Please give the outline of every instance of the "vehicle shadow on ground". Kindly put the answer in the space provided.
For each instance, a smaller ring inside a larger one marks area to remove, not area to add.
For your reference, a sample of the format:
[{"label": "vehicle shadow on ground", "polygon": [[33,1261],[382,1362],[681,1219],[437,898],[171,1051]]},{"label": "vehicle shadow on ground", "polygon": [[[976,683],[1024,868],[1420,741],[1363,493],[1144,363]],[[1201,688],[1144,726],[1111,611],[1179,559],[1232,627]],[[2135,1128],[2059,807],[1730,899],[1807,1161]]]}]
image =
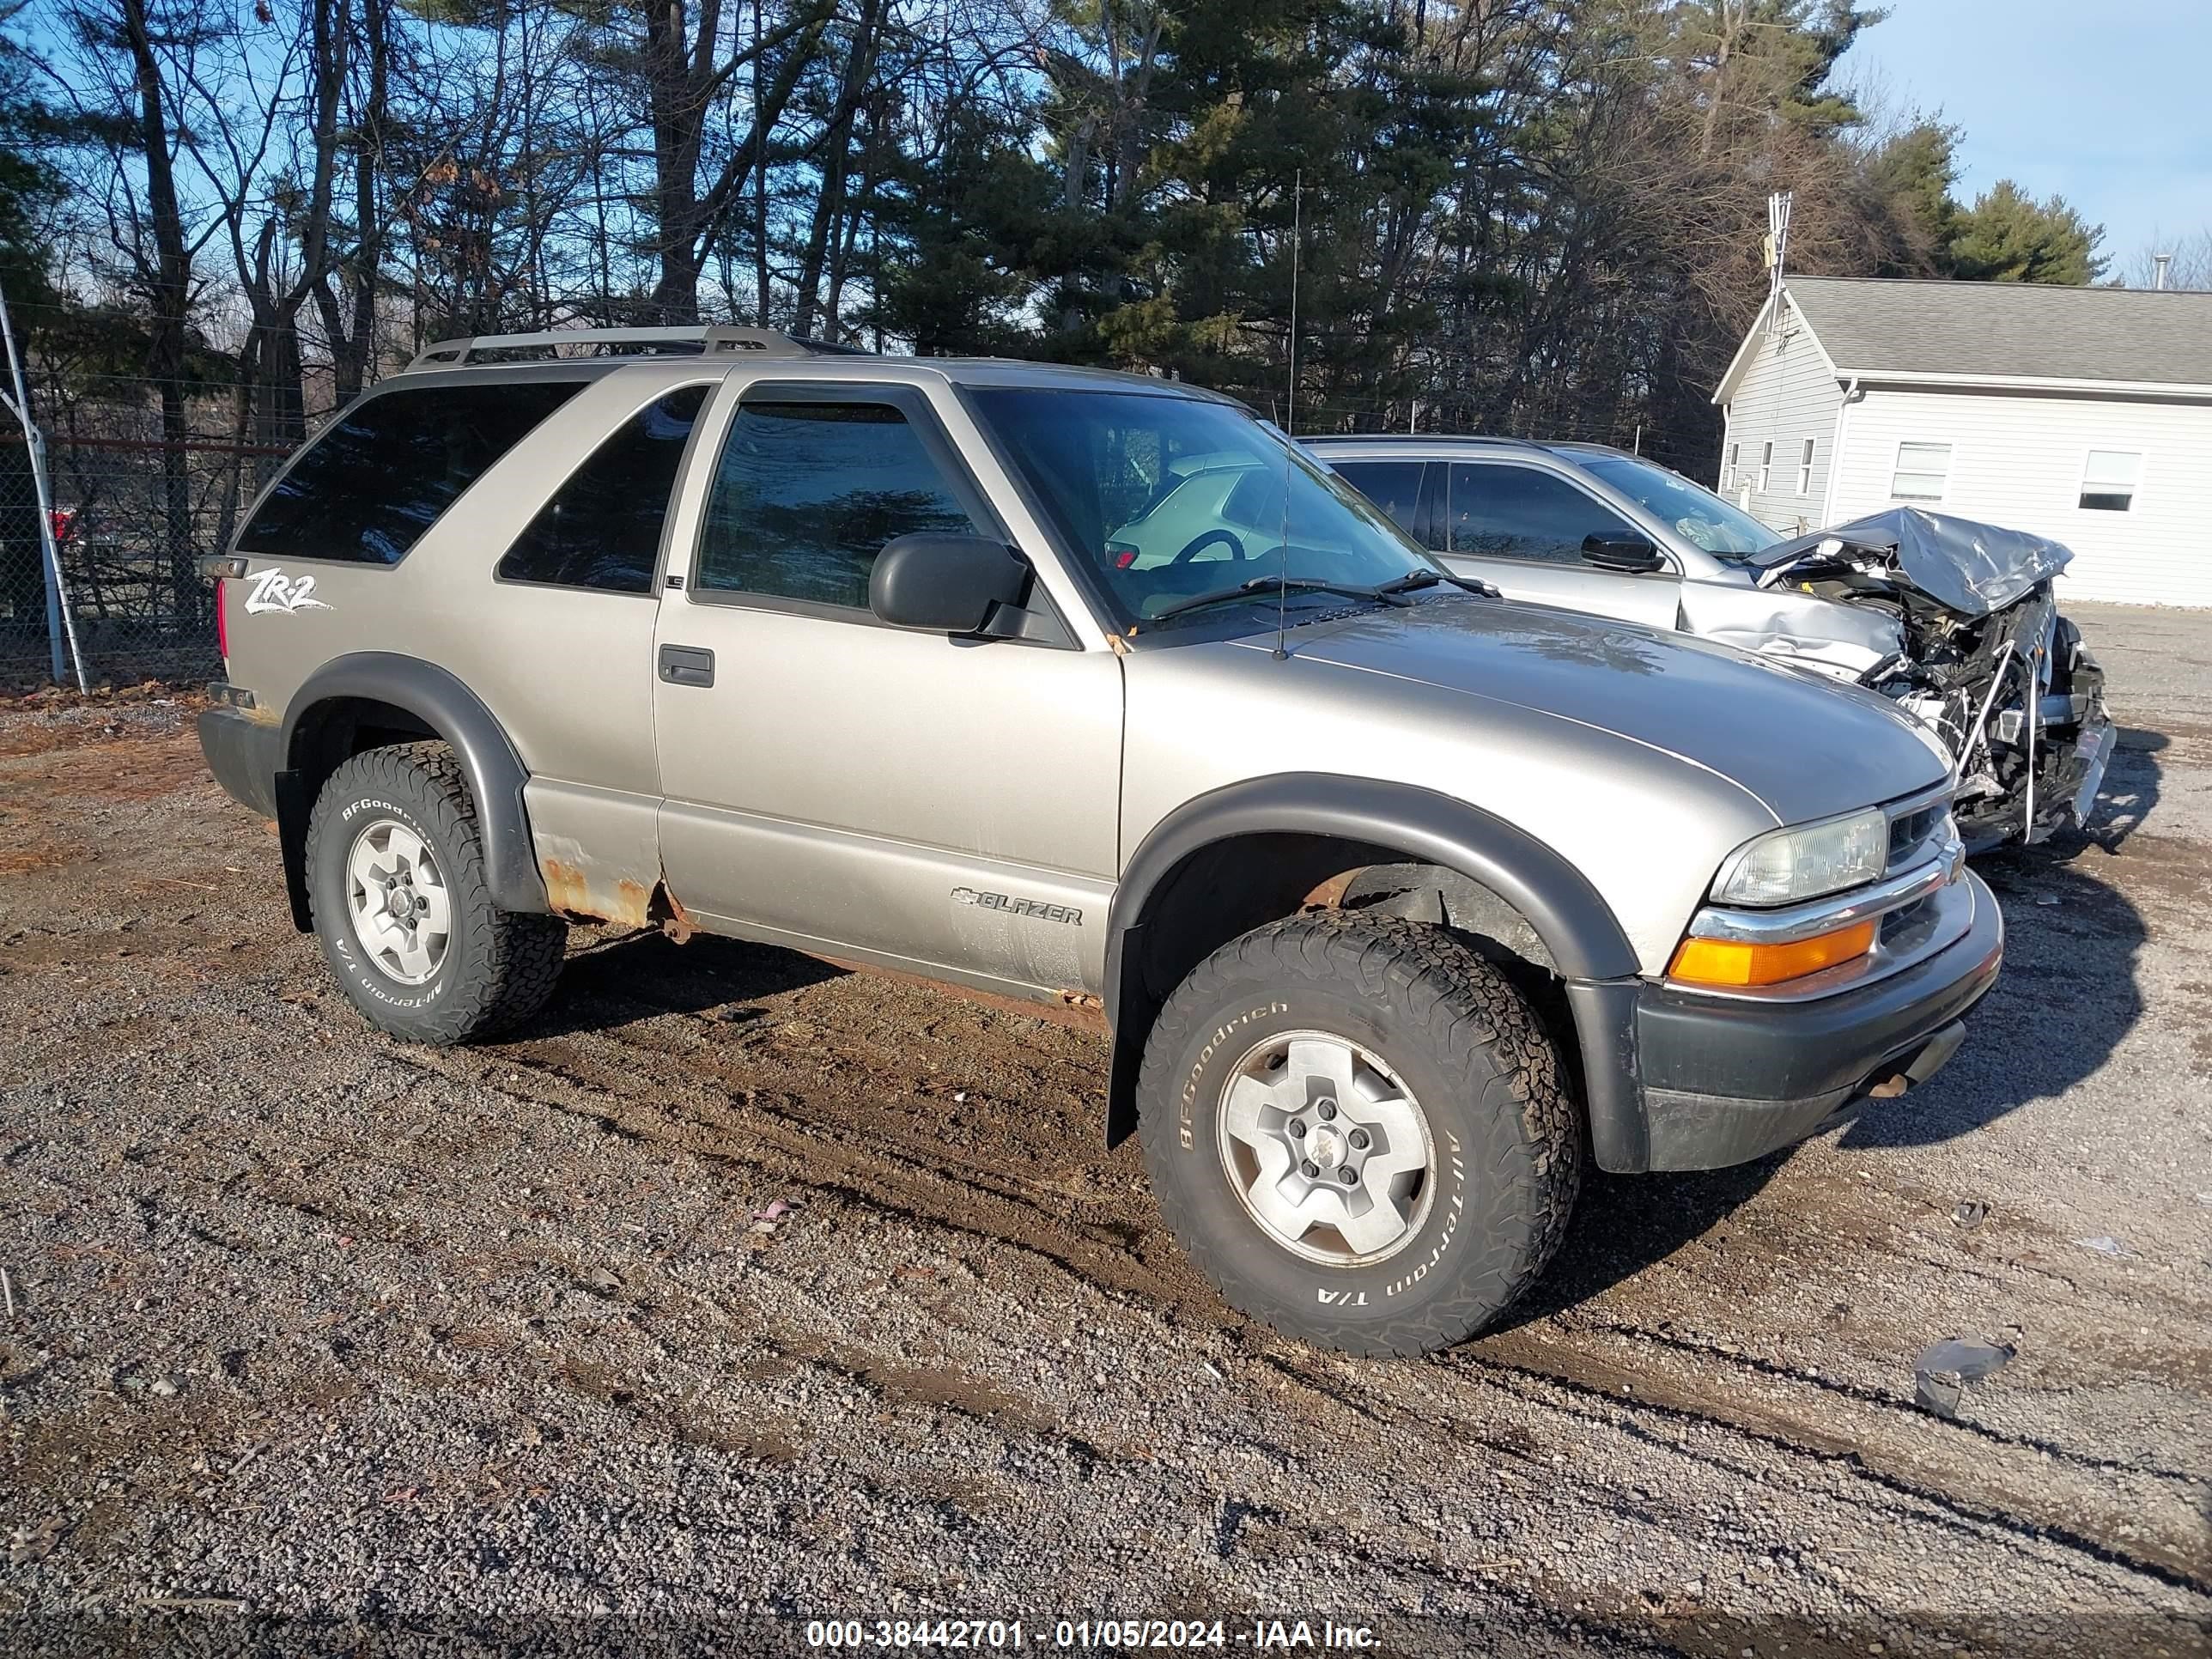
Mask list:
[{"label": "vehicle shadow on ground", "polygon": [[1611,1176],[1594,1170],[1587,1176],[1568,1232],[1551,1265],[1530,1290],[1490,1332],[1501,1334],[1585,1304],[1702,1237],[1753,1198],[1793,1156],[1793,1148],[1725,1170]]},{"label": "vehicle shadow on ground", "polygon": [[1988,854],[1973,866],[1998,896],[2006,923],[2006,963],[1996,987],[1968,1019],[1968,1039],[1957,1057],[1929,1086],[1869,1106],[1845,1133],[1842,1144],[1850,1149],[1931,1145],[1966,1134],[2039,1099],[2059,1095],[2098,1071],[2146,1012],[2138,960],[2148,928],[2136,905],[2110,880],[2104,867],[2109,856],[2143,823],[2159,796],[2160,769],[2154,757],[2167,740],[2156,732],[2125,731],[2087,831],[2068,831],[2042,845]]},{"label": "vehicle shadow on ground", "polygon": [[[1870,1103],[1844,1132],[1840,1144],[1851,1151],[1932,1145],[1966,1135],[2036,1101],[2061,1093],[2095,1073],[2146,1012],[2137,962],[2148,928],[2136,905],[2100,873],[2099,864],[2141,826],[2159,797],[2160,733],[2126,731],[2089,827],[2039,847],[1984,856],[1972,866],[1997,895],[2007,921],[2007,960],[1997,986],[1970,1018],[1966,1044],[1937,1079],[1896,1100]],[[1794,1154],[1786,1150],[1747,1164],[1718,1171],[1614,1176],[1592,1172],[1558,1257],[1499,1329],[1510,1329],[1585,1302],[1655,1264],[1724,1221],[1771,1181]]]},{"label": "vehicle shadow on ground", "polygon": [[701,934],[680,945],[658,931],[646,930],[599,938],[574,933],[558,989],[545,1011],[514,1033],[516,1037],[536,1038],[599,1030],[663,1013],[703,1014],[718,1009],[734,1024],[758,1016],[758,1011],[733,1006],[843,977],[848,970],[789,950]]}]

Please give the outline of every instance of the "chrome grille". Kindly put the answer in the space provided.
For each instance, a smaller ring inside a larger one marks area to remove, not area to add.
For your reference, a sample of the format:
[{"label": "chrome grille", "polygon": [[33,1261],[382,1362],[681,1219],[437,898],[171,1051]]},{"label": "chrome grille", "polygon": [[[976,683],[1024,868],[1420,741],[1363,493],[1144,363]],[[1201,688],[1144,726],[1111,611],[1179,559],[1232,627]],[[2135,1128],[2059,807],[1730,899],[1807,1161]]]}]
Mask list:
[{"label": "chrome grille", "polygon": [[1936,833],[1948,812],[1949,802],[1940,799],[1891,817],[1886,867],[1894,872],[1910,867],[1933,850],[1928,844]]}]

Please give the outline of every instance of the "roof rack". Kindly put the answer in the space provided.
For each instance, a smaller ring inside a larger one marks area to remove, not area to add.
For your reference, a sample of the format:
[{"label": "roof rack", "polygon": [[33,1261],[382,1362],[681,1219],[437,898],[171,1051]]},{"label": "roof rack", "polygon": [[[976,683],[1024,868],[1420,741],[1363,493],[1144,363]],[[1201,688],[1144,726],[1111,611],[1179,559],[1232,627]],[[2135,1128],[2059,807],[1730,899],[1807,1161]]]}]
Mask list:
[{"label": "roof rack", "polygon": [[1383,444],[1413,445],[1519,446],[1526,447],[1550,447],[1552,441],[1522,438],[1503,434],[1472,434],[1413,433],[1377,431],[1360,433],[1306,434],[1297,440],[1300,444],[1334,445]]},{"label": "roof rack", "polygon": [[666,352],[693,352],[708,356],[757,356],[773,357],[870,355],[853,347],[789,335],[776,330],[735,325],[696,325],[648,328],[579,328],[510,334],[481,335],[437,341],[424,348],[408,365],[405,372],[462,368],[482,361],[483,354],[537,351],[550,361],[577,354],[562,349],[590,348],[590,356],[647,356]]}]

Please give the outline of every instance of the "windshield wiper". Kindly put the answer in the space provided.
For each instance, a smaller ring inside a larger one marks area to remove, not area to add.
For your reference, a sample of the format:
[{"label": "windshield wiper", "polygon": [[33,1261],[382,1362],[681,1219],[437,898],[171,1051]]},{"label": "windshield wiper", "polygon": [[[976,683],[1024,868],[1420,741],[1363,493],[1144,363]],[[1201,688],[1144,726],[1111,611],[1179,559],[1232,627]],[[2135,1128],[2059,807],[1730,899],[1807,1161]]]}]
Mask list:
[{"label": "windshield wiper", "polygon": [[1373,592],[1381,596],[1400,594],[1425,589],[1441,584],[1444,579],[1442,574],[1435,570],[1417,568],[1376,586]]},{"label": "windshield wiper", "polygon": [[1494,585],[1476,579],[1438,570],[1417,570],[1379,586],[1376,592],[1383,595],[1422,590],[1446,582],[1477,596],[1495,599],[1503,595]]},{"label": "windshield wiper", "polygon": [[1311,578],[1264,576],[1255,577],[1237,586],[1180,599],[1155,613],[1148,621],[1153,624],[1200,607],[1253,597],[1279,589],[1305,592],[1324,592],[1395,605],[1411,604],[1395,584],[1370,586]]}]

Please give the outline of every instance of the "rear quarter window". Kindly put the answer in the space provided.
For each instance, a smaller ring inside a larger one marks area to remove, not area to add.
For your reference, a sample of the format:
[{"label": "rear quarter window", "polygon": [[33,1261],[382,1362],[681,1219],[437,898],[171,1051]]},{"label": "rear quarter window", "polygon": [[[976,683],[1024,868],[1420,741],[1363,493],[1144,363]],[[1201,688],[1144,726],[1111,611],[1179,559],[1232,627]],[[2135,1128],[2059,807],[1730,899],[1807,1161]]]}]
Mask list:
[{"label": "rear quarter window", "polygon": [[581,388],[585,381],[531,381],[411,386],[380,393],[359,403],[313,442],[262,501],[238,541],[240,552],[288,559],[316,559],[395,565],[481,475]]},{"label": "rear quarter window", "polygon": [[709,388],[696,384],[667,393],[632,417],[585,461],[532,520],[499,562],[495,574],[502,580],[640,594],[651,591],[670,500],[691,433]]},{"label": "rear quarter window", "polygon": [[1424,462],[1413,460],[1330,461],[1334,471],[1364,495],[1409,535],[1417,535],[1417,515],[1423,480]]}]

